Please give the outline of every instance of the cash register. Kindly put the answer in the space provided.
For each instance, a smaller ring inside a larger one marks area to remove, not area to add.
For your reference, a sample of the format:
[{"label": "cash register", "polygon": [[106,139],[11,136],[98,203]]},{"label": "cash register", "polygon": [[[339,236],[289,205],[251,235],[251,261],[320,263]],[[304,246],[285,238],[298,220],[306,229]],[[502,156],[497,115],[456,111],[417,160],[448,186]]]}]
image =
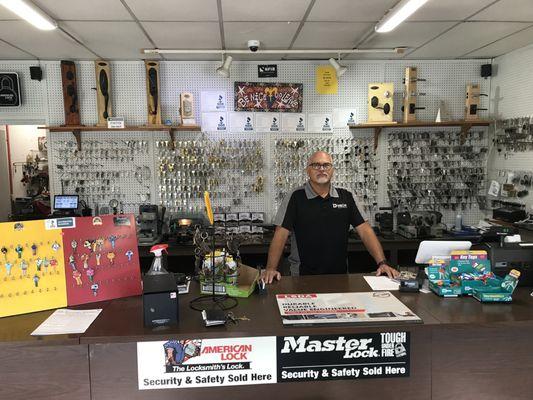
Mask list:
[{"label": "cash register", "polygon": [[52,217],[74,217],[81,216],[78,211],[79,205],[79,195],[56,195],[54,197],[53,210]]}]

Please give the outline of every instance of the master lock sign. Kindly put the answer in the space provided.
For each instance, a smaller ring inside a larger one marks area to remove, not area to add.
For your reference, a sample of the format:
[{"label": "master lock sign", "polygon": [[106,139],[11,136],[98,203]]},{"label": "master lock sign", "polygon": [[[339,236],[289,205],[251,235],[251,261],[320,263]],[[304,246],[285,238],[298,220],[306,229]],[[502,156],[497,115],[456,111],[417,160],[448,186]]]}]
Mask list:
[{"label": "master lock sign", "polygon": [[21,105],[20,90],[19,78],[17,73],[6,73],[0,72],[0,107],[17,107]]}]

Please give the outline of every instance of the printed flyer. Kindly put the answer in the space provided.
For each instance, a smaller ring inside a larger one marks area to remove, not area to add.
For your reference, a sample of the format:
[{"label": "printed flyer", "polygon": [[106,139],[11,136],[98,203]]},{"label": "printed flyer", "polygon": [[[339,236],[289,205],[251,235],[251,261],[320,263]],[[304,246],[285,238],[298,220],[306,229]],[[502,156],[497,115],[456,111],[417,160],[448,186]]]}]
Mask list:
[{"label": "printed flyer", "polygon": [[279,309],[284,325],[348,323],[362,323],[367,324],[389,322],[422,322],[420,318],[389,292],[344,293],[310,294],[280,294],[276,295]]}]

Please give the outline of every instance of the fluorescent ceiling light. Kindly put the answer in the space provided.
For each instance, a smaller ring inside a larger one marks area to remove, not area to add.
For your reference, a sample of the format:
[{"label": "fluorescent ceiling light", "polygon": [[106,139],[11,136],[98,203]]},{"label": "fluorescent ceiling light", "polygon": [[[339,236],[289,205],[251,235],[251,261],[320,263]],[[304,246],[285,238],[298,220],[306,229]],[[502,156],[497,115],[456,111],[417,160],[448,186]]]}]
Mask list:
[{"label": "fluorescent ceiling light", "polygon": [[409,17],[423,5],[429,0],[401,0],[398,4],[389,11],[378,23],[375,27],[375,31],[379,33],[384,33],[392,31],[394,29],[401,23]]},{"label": "fluorescent ceiling light", "polygon": [[37,28],[43,30],[53,30],[57,28],[57,23],[51,18],[34,5],[23,0],[0,0],[0,5],[2,5],[11,11]]},{"label": "fluorescent ceiling light", "polygon": [[227,78],[230,76],[230,68],[233,60],[233,56],[227,55],[221,67],[217,68],[216,72],[220,75]]},{"label": "fluorescent ceiling light", "polygon": [[340,65],[334,58],[330,58],[329,61],[329,62],[334,69],[335,69],[336,75],[338,77],[342,76],[347,70],[347,67]]}]

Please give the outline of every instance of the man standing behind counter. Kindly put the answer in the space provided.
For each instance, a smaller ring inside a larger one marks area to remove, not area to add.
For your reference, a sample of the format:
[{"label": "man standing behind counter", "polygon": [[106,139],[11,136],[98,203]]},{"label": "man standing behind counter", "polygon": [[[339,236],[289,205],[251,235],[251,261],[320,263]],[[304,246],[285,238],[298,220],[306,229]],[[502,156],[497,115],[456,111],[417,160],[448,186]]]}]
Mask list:
[{"label": "man standing behind counter", "polygon": [[292,231],[291,255],[289,259],[293,265],[299,265],[300,275],[331,274],[347,273],[347,255],[348,233],[350,225],[354,226],[364,245],[377,263],[376,275],[387,274],[390,278],[397,277],[398,271],[388,265],[381,245],[372,228],[356,204],[354,197],[350,191],[334,187],[331,182],[334,172],[331,156],[327,152],[319,151],[311,155],[306,170],[310,180],[304,185],[295,189],[286,196],[278,211],[274,222],[277,226],[269,248],[267,265],[263,277],[267,283],[272,283],[274,279],[280,280],[281,276],[277,269],[287,239]]}]

